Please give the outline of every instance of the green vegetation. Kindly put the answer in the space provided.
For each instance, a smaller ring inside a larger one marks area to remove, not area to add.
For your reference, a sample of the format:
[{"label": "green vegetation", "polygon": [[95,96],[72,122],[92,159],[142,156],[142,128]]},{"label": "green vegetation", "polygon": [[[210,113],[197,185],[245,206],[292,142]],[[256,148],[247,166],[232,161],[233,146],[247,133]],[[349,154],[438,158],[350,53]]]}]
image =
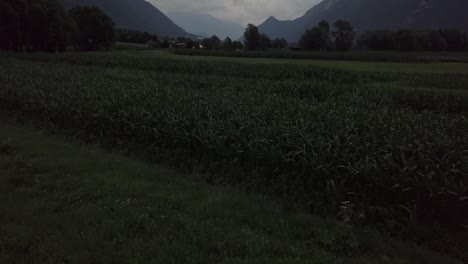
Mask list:
[{"label": "green vegetation", "polygon": [[0,60],[0,108],[26,119],[40,120],[44,124],[106,147],[117,148],[197,174],[209,183],[232,184],[282,197],[292,198],[307,206],[312,212],[335,215],[343,222],[355,225],[370,224],[394,234],[424,241],[427,246],[468,260],[463,247],[467,242],[466,226],[468,222],[468,163],[467,159],[468,133],[468,100],[466,64],[412,64],[382,63],[384,67],[378,71],[349,69],[356,65],[371,65],[379,63],[345,62],[347,66],[329,67],[333,62],[301,62],[294,64],[281,64],[281,60],[247,59],[247,63],[232,63],[245,61],[239,58],[210,58],[182,57],[160,52],[129,52],[49,55],[44,54],[5,56]]},{"label": "green vegetation", "polygon": [[59,0],[2,0],[0,3],[0,50],[28,51],[50,51],[48,52],[64,51],[70,39],[70,34],[73,30],[73,22]]},{"label": "green vegetation", "polygon": [[63,1],[59,0],[3,0],[0,4],[0,50],[39,52],[64,52],[68,46],[77,46],[80,50],[84,51],[106,49],[110,49],[114,41],[114,24],[111,18],[104,13],[97,7],[76,7],[67,12],[63,5]]},{"label": "green vegetation", "polygon": [[428,30],[429,31],[415,31],[404,29],[395,32],[388,30],[380,30],[367,32],[361,35],[357,43],[358,47],[362,49],[379,50],[391,50],[414,51],[420,51],[424,50],[429,51],[468,51],[468,34],[462,31],[454,29]]},{"label": "green vegetation", "polygon": [[298,59],[305,60],[321,60],[344,61],[359,61],[374,62],[378,61],[385,62],[409,62],[413,63],[417,62],[424,63],[453,62],[468,62],[468,53],[464,52],[409,52],[383,51],[359,51],[341,52],[311,51],[278,50],[260,51],[239,51],[201,50],[193,50],[182,49],[171,51],[174,53],[180,55],[203,56],[230,57],[248,58],[291,59],[295,59],[294,63],[302,63],[297,61]]},{"label": "green vegetation", "polygon": [[76,39],[76,44],[79,48],[82,51],[110,50],[114,43],[115,39],[115,26],[112,18],[106,15],[102,10],[95,6],[78,6],[73,8],[68,12],[76,25],[77,33],[75,37]]},{"label": "green vegetation", "polygon": [[301,38],[299,42],[301,48],[307,50],[324,50],[328,49],[331,45],[330,34],[330,27],[329,23],[325,21],[321,21],[318,26],[311,29],[306,30]]},{"label": "green vegetation", "polygon": [[275,202],[268,198],[231,189],[206,185],[167,169],[153,166],[114,154],[57,139],[26,125],[19,126],[2,117],[2,128],[0,132],[0,240],[0,263],[154,263],[366,263],[457,263],[455,260],[435,254],[414,245],[390,239],[370,230],[351,227],[345,224],[314,217],[291,204]]}]

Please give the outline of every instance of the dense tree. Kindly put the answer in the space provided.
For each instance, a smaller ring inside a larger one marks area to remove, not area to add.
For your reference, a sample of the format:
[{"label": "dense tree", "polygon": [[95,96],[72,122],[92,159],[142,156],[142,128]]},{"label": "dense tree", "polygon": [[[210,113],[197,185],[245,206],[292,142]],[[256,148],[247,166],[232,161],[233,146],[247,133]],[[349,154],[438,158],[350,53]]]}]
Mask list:
[{"label": "dense tree", "polygon": [[223,41],[223,46],[224,50],[234,50],[233,42],[229,37],[225,37],[227,38]]},{"label": "dense tree", "polygon": [[198,44],[193,41],[193,39],[186,37],[178,37],[174,40],[178,43],[186,44],[185,45],[185,47],[189,49],[190,49],[198,47]]},{"label": "dense tree", "polygon": [[466,41],[467,37],[466,33],[460,31],[455,29],[443,29],[445,30],[440,30],[440,35],[446,40],[447,44],[447,50],[453,51],[457,51],[466,49],[466,45],[467,45]]},{"label": "dense tree", "polygon": [[60,51],[64,51],[69,40],[70,32],[73,32],[71,20],[61,3],[57,0],[1,0],[0,5],[0,48],[9,50],[46,51],[53,52]]},{"label": "dense tree", "polygon": [[203,48],[204,49],[211,50],[212,48],[211,43],[209,38],[204,38],[201,43],[201,44]]},{"label": "dense tree", "polygon": [[266,50],[267,49],[271,48],[271,40],[268,35],[264,34],[260,34],[260,46],[259,44],[260,49]]},{"label": "dense tree", "polygon": [[21,41],[21,29],[22,23],[20,15],[20,12],[24,12],[24,9],[26,9],[25,3],[18,1],[21,6],[14,8],[9,1],[5,0],[1,0],[0,3],[0,48],[7,50],[19,50],[22,45],[20,45]]},{"label": "dense tree", "polygon": [[76,40],[80,49],[84,51],[90,51],[103,49],[107,50],[111,48],[115,41],[114,24],[111,18],[105,14],[102,10],[94,6],[79,6],[81,7],[76,7],[70,10],[70,14],[77,26],[78,32]]},{"label": "dense tree", "polygon": [[322,31],[323,32],[326,34],[327,34],[328,39],[329,38],[330,30],[330,26],[328,22],[324,20],[322,20],[318,25],[318,26]]},{"label": "dense tree", "polygon": [[252,24],[249,24],[245,30],[244,35],[244,45],[247,50],[255,50],[259,48],[260,46],[260,34],[258,28]]},{"label": "dense tree", "polygon": [[328,22],[324,20],[322,20],[319,24],[318,26],[321,31],[322,34],[320,44],[320,49],[328,49],[330,46],[330,26]]},{"label": "dense tree", "polygon": [[425,48],[426,50],[437,51],[442,51],[447,50],[448,44],[446,40],[442,37],[439,31],[429,31],[431,32],[426,32],[425,35],[424,43],[426,43]]},{"label": "dense tree", "polygon": [[318,26],[312,28],[305,31],[299,42],[301,48],[309,50],[323,50],[329,48],[330,36],[330,28],[329,23],[323,20],[319,24]]},{"label": "dense tree", "polygon": [[195,43],[192,39],[188,38],[187,37],[185,41],[186,45],[186,48],[191,49],[195,47]]},{"label": "dense tree", "polygon": [[213,37],[203,39],[202,44],[203,48],[209,50],[214,50],[221,49],[222,45],[221,44],[221,40],[215,35],[211,36]]},{"label": "dense tree", "polygon": [[222,45],[221,46],[221,41],[218,36],[214,35],[210,38],[210,42],[211,44],[213,49],[220,49]]},{"label": "dense tree", "polygon": [[396,45],[397,49],[401,50],[402,51],[412,51],[417,50],[420,48],[416,34],[409,30],[403,29],[396,32],[395,37]]},{"label": "dense tree", "polygon": [[311,50],[318,50],[322,49],[325,45],[325,43],[321,36],[323,36],[322,32],[319,27],[315,27],[307,31],[306,29],[306,31],[301,38],[299,42],[300,46],[302,49]]},{"label": "dense tree", "polygon": [[376,31],[370,31],[363,34],[359,38],[358,43],[358,47],[362,49],[379,50],[390,50],[395,49],[395,35],[392,31],[384,30],[378,30]]},{"label": "dense tree", "polygon": [[170,48],[170,43],[168,39],[164,39],[162,43],[161,41],[160,47],[165,49]]},{"label": "dense tree", "polygon": [[286,39],[282,38],[277,38],[272,41],[272,47],[275,48],[282,49],[287,47],[288,45],[288,43]]},{"label": "dense tree", "polygon": [[455,51],[468,50],[467,34],[457,30],[438,30],[418,31],[414,31],[406,29],[402,29],[397,32],[385,30],[370,31],[360,35],[358,42],[358,47],[362,49],[377,50],[390,50],[413,51],[419,50],[440,51],[450,50]]},{"label": "dense tree", "polygon": [[341,20],[337,20],[334,24],[334,30],[332,33],[332,35],[334,39],[334,44],[336,49],[338,50],[347,51],[351,49],[353,47],[354,43],[354,39],[356,34],[352,25],[349,21]]},{"label": "dense tree", "polygon": [[147,32],[143,32],[134,30],[122,29],[116,29],[116,40],[120,42],[124,42],[141,44],[145,44],[149,42],[150,41],[157,41],[158,39],[157,35],[155,34],[151,34]]},{"label": "dense tree", "polygon": [[242,50],[244,46],[240,41],[234,41],[233,44],[234,50]]}]

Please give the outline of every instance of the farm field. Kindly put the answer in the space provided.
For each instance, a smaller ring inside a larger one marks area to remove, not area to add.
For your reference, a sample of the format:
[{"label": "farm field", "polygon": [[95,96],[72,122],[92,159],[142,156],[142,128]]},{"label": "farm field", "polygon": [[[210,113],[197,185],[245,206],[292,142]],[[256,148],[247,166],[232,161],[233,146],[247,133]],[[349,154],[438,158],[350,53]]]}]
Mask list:
[{"label": "farm field", "polygon": [[275,59],[292,59],[297,61],[304,60],[340,61],[375,62],[392,62],[415,63],[431,63],[442,62],[447,63],[451,62],[456,63],[468,63],[468,52],[443,52],[415,51],[411,52],[389,51],[361,51],[357,50],[351,51],[336,51],[332,52],[324,51],[300,51],[282,50],[278,49],[274,50],[254,51],[238,51],[234,52],[230,51],[214,50],[199,50],[177,49],[172,52],[179,55],[220,57],[243,58],[253,58],[260,59],[264,58]]},{"label": "farm field", "polygon": [[[118,56],[114,56],[116,52],[111,53],[105,52],[95,52],[91,54],[82,54],[76,53],[58,54],[52,58],[47,54],[43,54],[25,55],[24,58],[32,60],[78,61],[90,63],[89,60],[97,59],[97,63],[102,63],[112,61],[120,60],[124,58],[132,60],[143,59],[147,60],[166,59],[196,62],[246,63],[249,64],[275,64],[304,65],[345,70],[364,72],[411,73],[466,73],[468,70],[468,63],[458,63],[454,62],[440,63],[428,63],[418,62],[408,63],[404,62],[368,61],[332,60],[308,59],[270,58],[252,58],[213,56],[201,56],[195,55],[187,56],[163,50],[151,50],[139,51],[131,50],[129,51],[118,51]],[[468,53],[450,53],[441,56],[457,57],[459,56],[468,58]]]},{"label": "farm field", "polygon": [[459,261],[424,249],[410,242],[403,242],[385,236],[371,229],[353,227],[338,223],[334,219],[316,217],[291,203],[285,202],[227,187],[218,187],[194,181],[191,177],[174,171],[85,145],[79,141],[66,140],[30,125],[16,122],[2,116],[0,136],[0,263],[22,263],[192,263],[292,263],[459,263]]},{"label": "farm field", "polygon": [[162,51],[122,51],[105,53],[88,53],[0,55],[0,110],[21,120],[33,121],[57,133],[116,150],[193,175],[199,180],[217,185],[228,185],[281,199],[292,200],[313,214],[335,217],[338,222],[347,226],[371,226],[395,236],[423,242],[425,247],[466,260],[468,256],[463,248],[468,236],[468,63],[414,63],[300,60],[259,58],[230,58],[175,55]]}]

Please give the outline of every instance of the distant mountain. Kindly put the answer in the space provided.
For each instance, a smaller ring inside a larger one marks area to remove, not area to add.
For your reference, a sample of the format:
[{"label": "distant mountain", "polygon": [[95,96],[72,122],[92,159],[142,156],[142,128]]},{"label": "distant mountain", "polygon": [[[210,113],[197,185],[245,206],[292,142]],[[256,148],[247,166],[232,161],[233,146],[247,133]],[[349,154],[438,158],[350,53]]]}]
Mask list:
[{"label": "distant mountain", "polygon": [[241,34],[242,36],[244,30],[242,26],[233,22],[223,21],[210,15],[192,12],[171,11],[173,12],[167,12],[167,16],[171,18],[174,22],[181,26],[186,30],[191,33],[206,37],[210,36],[215,35],[222,39],[226,38],[228,36],[232,39],[238,38]]},{"label": "distant mountain", "polygon": [[122,28],[148,32],[153,34],[155,33],[160,36],[188,36],[187,32],[172,21],[164,14],[154,6],[144,0],[64,0],[65,6],[69,8],[81,5],[94,5],[99,7],[107,14],[112,17],[117,27]]},{"label": "distant mountain", "polygon": [[362,32],[375,29],[398,29],[402,28],[415,29],[425,29],[454,28],[464,30],[468,30],[468,0],[324,0],[305,13],[305,15],[294,20],[286,21],[280,21],[272,16],[259,26],[260,32],[267,34],[271,38],[284,37],[291,42],[297,42],[305,30],[314,26],[324,19],[331,24],[338,19],[345,19],[351,21],[357,31]]}]

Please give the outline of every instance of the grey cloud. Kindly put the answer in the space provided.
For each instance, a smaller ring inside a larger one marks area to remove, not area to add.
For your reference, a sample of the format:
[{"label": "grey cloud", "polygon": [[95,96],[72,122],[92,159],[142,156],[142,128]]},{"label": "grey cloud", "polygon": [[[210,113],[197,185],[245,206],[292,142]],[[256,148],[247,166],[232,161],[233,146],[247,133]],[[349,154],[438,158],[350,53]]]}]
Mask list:
[{"label": "grey cloud", "polygon": [[191,11],[199,13],[207,13],[223,20],[235,22],[244,25],[248,23],[258,24],[262,22],[270,16],[274,16],[280,19],[293,19],[299,17],[316,4],[322,0],[147,0],[164,11]]}]

